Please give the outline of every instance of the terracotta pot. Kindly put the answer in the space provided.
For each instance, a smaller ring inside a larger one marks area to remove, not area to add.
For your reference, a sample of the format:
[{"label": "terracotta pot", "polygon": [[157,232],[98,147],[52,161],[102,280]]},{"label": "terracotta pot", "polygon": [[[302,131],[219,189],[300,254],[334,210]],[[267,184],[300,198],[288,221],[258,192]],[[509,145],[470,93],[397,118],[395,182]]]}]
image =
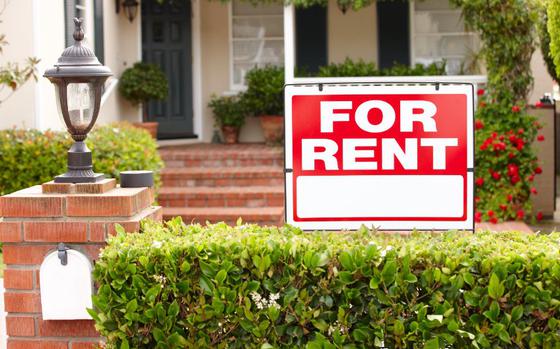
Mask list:
[{"label": "terracotta pot", "polygon": [[224,139],[224,143],[227,144],[234,144],[238,143],[239,129],[238,127],[232,126],[222,126],[222,132]]},{"label": "terracotta pot", "polygon": [[266,144],[277,144],[282,142],[284,137],[284,117],[280,115],[264,115],[259,117],[260,122],[263,130],[265,141]]},{"label": "terracotta pot", "polygon": [[159,123],[157,122],[137,122],[132,124],[138,128],[144,129],[149,132],[154,139],[157,139],[157,132]]}]

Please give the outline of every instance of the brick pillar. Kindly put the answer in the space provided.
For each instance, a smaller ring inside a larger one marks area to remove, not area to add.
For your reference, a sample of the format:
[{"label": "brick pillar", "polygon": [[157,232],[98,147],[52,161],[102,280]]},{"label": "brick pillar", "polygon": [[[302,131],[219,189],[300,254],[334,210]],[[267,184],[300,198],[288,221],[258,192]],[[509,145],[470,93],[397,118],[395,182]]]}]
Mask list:
[{"label": "brick pillar", "polygon": [[19,191],[0,198],[0,239],[4,244],[3,251],[6,268],[4,276],[6,323],[8,339],[8,349],[64,349],[77,349],[96,348],[101,339],[95,330],[93,320],[42,320],[39,280],[39,267],[46,255],[56,249],[57,243],[63,242],[71,248],[86,254],[93,261],[97,259],[100,248],[104,247],[106,237],[114,232],[115,223],[119,223],[128,231],[138,231],[139,221],[145,218],[161,220],[161,208],[150,206],[153,202],[153,193],[151,188],[124,188],[116,187],[114,179],[109,179],[96,184],[55,184],[51,182]]}]

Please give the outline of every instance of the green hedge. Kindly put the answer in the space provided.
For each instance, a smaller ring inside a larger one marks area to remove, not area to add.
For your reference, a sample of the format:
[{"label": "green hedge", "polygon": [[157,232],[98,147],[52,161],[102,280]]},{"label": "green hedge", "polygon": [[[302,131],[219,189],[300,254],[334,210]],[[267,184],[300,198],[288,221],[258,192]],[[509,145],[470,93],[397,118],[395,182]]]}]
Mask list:
[{"label": "green hedge", "polygon": [[304,233],[292,227],[266,228],[250,225],[232,227],[222,224],[209,226],[187,225],[176,219],[163,225],[149,222],[144,225],[142,234],[125,234],[120,228],[118,236],[111,238],[95,266],[94,277],[99,287],[91,313],[109,348],[371,348],[383,346],[393,348],[556,348],[560,346],[559,322],[560,288],[559,233],[547,236],[516,233],[447,233],[439,235],[418,234],[408,238],[375,234],[364,229],[355,233]]},{"label": "green hedge", "polygon": [[[72,142],[67,132],[62,132],[10,129],[0,131],[0,196],[31,186],[43,183],[51,180],[57,175],[66,172],[67,152]],[[86,142],[93,154],[94,171],[119,179],[119,171],[128,170],[146,169],[155,171],[156,186],[159,184],[159,170],[163,167],[163,163],[157,151],[157,144],[147,131],[136,128],[126,123],[119,123],[96,127],[87,138]]]}]

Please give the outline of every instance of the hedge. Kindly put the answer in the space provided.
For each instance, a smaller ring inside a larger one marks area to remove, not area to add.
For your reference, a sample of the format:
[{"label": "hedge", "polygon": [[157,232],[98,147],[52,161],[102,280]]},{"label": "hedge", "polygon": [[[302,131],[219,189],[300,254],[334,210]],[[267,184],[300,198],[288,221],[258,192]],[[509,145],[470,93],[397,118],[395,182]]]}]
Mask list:
[{"label": "hedge", "polygon": [[[48,131],[44,132],[31,129],[9,129],[0,131],[0,196],[25,188],[52,180],[55,176],[66,172],[67,152],[72,142],[67,132]],[[147,131],[136,128],[125,122],[96,127],[86,139],[87,146],[92,150],[94,170],[114,178],[119,178],[120,171],[145,169],[155,171],[156,184],[159,184],[159,170],[163,167],[163,163],[157,151],[157,144]]]},{"label": "hedge", "polygon": [[559,235],[529,235],[521,233],[477,233],[414,234],[410,237],[388,236],[364,229],[351,233],[305,233],[293,227],[261,227],[254,225],[185,225],[179,218],[163,224],[151,222],[144,223],[143,233],[127,234],[119,227],[117,236],[111,238],[95,264],[94,275],[98,288],[91,314],[99,331],[107,340],[107,348],[375,348],[556,348],[560,346],[559,322],[560,288]]}]

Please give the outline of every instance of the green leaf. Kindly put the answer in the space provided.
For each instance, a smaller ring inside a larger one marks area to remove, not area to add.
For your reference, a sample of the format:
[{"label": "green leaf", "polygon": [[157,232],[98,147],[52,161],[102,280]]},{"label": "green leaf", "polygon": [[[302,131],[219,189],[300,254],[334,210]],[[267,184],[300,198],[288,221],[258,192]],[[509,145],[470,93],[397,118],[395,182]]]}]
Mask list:
[{"label": "green leaf", "polygon": [[355,265],[352,258],[351,254],[345,251],[343,251],[338,258],[340,262],[344,269],[351,272],[355,270]]},{"label": "green leaf", "polygon": [[431,339],[425,342],[424,349],[438,349],[440,348],[439,344],[439,340],[436,336],[436,338]]},{"label": "green leaf", "polygon": [[499,299],[504,293],[504,287],[498,276],[494,273],[490,276],[490,280],[488,288],[488,293],[491,298],[495,299]]},{"label": "green leaf", "polygon": [[218,285],[222,285],[227,276],[227,274],[226,270],[222,269],[216,274],[215,279]]},{"label": "green leaf", "polygon": [[180,309],[176,299],[174,300],[169,307],[167,312],[170,317],[176,317],[179,313]]},{"label": "green leaf", "polygon": [[513,308],[511,314],[511,321],[514,322],[518,321],[523,315],[524,310],[522,305],[518,305]]},{"label": "green leaf", "polygon": [[120,344],[120,349],[129,349],[129,344],[127,339],[122,339],[121,346]]},{"label": "green leaf", "polygon": [[391,260],[386,262],[383,268],[381,273],[382,279],[385,285],[389,286],[390,285],[394,282],[396,278],[397,266],[396,262],[393,260]]}]

